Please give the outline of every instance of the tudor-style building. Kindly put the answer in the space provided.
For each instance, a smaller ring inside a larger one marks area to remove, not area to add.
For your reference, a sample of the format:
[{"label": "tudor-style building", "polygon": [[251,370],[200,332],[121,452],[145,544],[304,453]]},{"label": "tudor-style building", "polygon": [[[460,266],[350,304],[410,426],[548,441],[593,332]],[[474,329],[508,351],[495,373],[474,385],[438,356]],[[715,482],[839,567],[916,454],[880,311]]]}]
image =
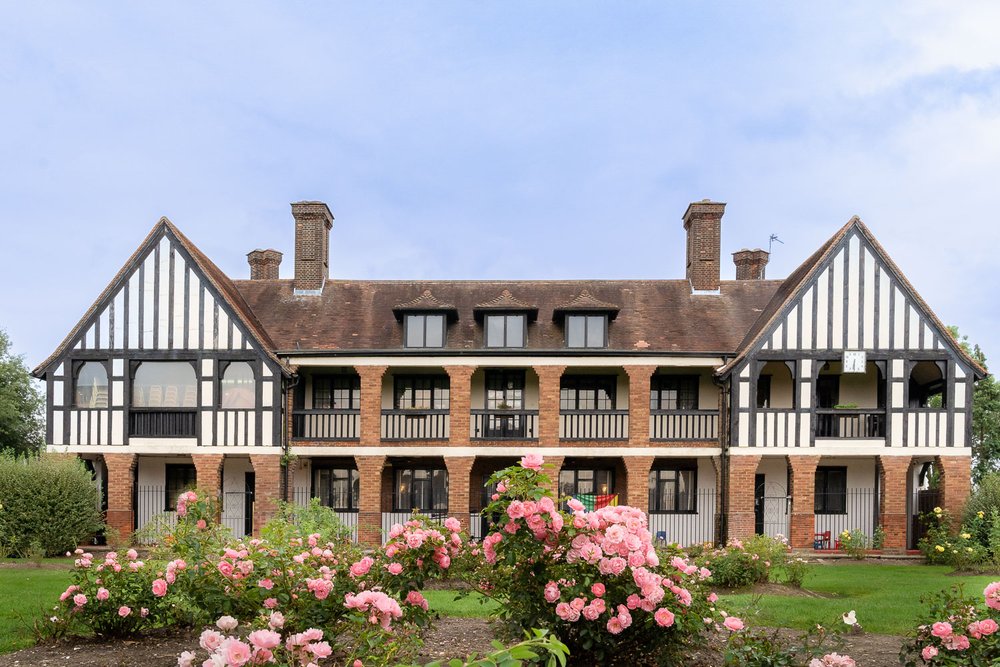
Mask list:
[{"label": "tudor-style building", "polygon": [[886,549],[911,548],[920,534],[916,514],[936,505],[959,511],[969,491],[972,384],[985,373],[957,344],[860,220],[851,219],[785,280],[765,279],[766,251],[733,252],[737,280],[720,280],[722,203],[704,201],[691,204],[682,218],[687,237],[686,278],[677,280],[471,281],[360,281],[329,278],[330,211],[323,202],[295,202],[295,277],[279,279],[280,252],[268,249],[249,252],[250,280],[229,279],[164,217],[55,352],[34,371],[47,385],[48,449],[83,456],[103,487],[108,523],[125,534],[157,517],[168,519],[178,493],[195,484],[221,497],[223,521],[236,533],[251,533],[272,515],[277,499],[303,503],[313,498],[337,510],[362,542],[377,543],[384,528],[412,511],[455,515],[477,536],[485,529],[486,478],[528,451],[541,452],[553,466],[553,490],[598,504],[619,501],[645,509],[657,539],[688,544],[763,533],[788,535],[794,547],[833,546],[841,529],[886,530]]}]

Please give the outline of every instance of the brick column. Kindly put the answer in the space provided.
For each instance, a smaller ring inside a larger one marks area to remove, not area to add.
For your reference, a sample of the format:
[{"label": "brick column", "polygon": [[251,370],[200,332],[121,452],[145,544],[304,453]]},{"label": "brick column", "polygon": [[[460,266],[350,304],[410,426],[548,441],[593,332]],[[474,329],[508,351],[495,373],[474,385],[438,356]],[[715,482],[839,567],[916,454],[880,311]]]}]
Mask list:
[{"label": "brick column", "polygon": [[721,456],[712,456],[711,460],[714,472],[716,486],[715,487],[713,530],[713,542],[718,543],[724,541],[725,529],[722,512],[723,504],[723,464]]},{"label": "brick column", "polygon": [[754,491],[754,477],[761,459],[761,455],[739,455],[729,457],[727,498],[728,506],[727,529],[726,539],[745,539],[755,535]]},{"label": "brick column", "polygon": [[379,446],[381,439],[382,381],[388,366],[354,366],[360,377],[360,446]]},{"label": "brick column", "polygon": [[546,487],[552,494],[554,499],[558,499],[559,495],[558,482],[560,472],[566,457],[558,456],[545,456],[545,465],[541,471],[550,478],[550,484]]},{"label": "brick column", "polygon": [[470,439],[471,379],[476,368],[475,366],[446,366],[445,371],[449,374],[450,401],[449,446],[468,446]]},{"label": "brick column", "polygon": [[878,456],[878,464],[880,499],[879,512],[879,522],[885,532],[884,549],[891,551],[901,551],[907,548],[907,530],[908,526],[907,505],[907,477],[911,466],[912,456]]},{"label": "brick column", "polygon": [[559,445],[559,430],[560,418],[559,414],[560,394],[560,379],[566,366],[536,366],[532,367],[538,376],[539,389],[538,445],[542,447],[554,447]]},{"label": "brick column", "polygon": [[381,503],[383,470],[386,462],[386,456],[355,456],[355,460],[359,474],[360,500],[359,498],[358,537],[359,543],[370,546],[379,546],[381,542]]},{"label": "brick column", "polygon": [[793,548],[811,548],[814,542],[815,532],[815,476],[820,456],[801,456],[797,455],[787,457],[791,470],[791,486],[790,493],[792,497],[789,543]]},{"label": "brick column", "polygon": [[648,446],[650,434],[650,380],[657,367],[653,366],[626,366],[625,370],[629,378],[629,446]]},{"label": "brick column", "polygon": [[468,530],[470,526],[470,503],[471,471],[475,460],[475,456],[445,456],[444,459],[448,472],[449,516],[453,516],[461,522],[463,530]]},{"label": "brick column", "polygon": [[133,454],[103,454],[108,477],[106,524],[118,532],[121,539],[125,541],[134,529],[133,500],[134,473],[137,465],[137,456]]},{"label": "brick column", "polygon": [[640,509],[648,514],[649,506],[649,473],[654,460],[653,456],[627,456],[623,458],[626,473],[626,486],[625,497],[620,499],[625,504]]},{"label": "brick column", "polygon": [[193,454],[192,458],[196,471],[196,484],[199,490],[207,491],[212,495],[217,498],[221,495],[222,489],[222,470],[224,455],[220,454]]},{"label": "brick column", "polygon": [[281,499],[281,478],[282,474],[281,457],[274,454],[266,455],[250,455],[251,462],[255,476],[254,500],[253,513],[253,535],[259,535],[261,527],[274,516],[277,508],[277,501]]},{"label": "brick column", "polygon": [[935,457],[935,464],[941,474],[940,484],[942,500],[942,508],[950,513],[956,527],[960,525],[966,503],[971,491],[971,457],[946,456]]}]

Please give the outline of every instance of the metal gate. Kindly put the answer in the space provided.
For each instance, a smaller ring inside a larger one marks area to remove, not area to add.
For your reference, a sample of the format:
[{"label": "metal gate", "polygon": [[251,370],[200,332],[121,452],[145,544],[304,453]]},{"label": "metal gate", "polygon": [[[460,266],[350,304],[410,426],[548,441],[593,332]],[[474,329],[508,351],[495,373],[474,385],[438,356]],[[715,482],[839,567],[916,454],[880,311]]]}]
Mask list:
[{"label": "metal gate", "polygon": [[787,538],[789,531],[790,498],[784,486],[775,482],[768,483],[758,483],[755,490],[755,533],[774,537],[782,536]]}]

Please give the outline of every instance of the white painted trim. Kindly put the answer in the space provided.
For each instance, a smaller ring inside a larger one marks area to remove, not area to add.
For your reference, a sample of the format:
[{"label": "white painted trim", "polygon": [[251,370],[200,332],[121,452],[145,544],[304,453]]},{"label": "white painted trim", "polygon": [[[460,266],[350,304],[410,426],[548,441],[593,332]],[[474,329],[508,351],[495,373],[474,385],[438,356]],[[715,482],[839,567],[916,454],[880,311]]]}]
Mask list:
[{"label": "white painted trim", "polygon": [[194,444],[174,444],[163,443],[159,445],[146,444],[137,446],[131,443],[127,445],[114,446],[102,445],[48,445],[46,449],[47,453],[70,454],[134,454],[141,455],[145,454],[168,455],[215,454],[266,454],[281,455],[281,449],[277,447],[249,446],[202,446]]},{"label": "white painted trim", "polygon": [[[418,456],[521,456],[529,452],[547,456],[625,457],[646,456],[685,458],[719,456],[722,448],[710,447],[535,447],[528,446],[494,447],[409,447],[405,446],[389,447],[324,446],[293,447],[290,452],[298,457],[315,456],[352,456],[357,455]],[[214,448],[227,451],[237,448]]]},{"label": "white painted trim", "polygon": [[794,456],[798,455],[811,456],[926,456],[971,457],[971,449],[962,447],[885,447],[883,443],[877,446],[864,444],[860,445],[847,445],[841,443],[833,446],[818,444],[813,447],[733,447],[729,449],[729,455],[736,456],[769,455]]},{"label": "white painted trim", "polygon": [[449,356],[432,357],[410,356],[375,356],[367,355],[354,357],[344,355],[334,357],[312,356],[289,356],[284,358],[290,365],[309,367],[346,366],[374,366],[439,367],[447,365],[464,366],[512,367],[555,366],[619,367],[624,366],[649,365],[679,367],[721,367],[724,362],[721,357],[619,356],[600,357],[564,356],[539,357],[535,356],[497,357]]}]

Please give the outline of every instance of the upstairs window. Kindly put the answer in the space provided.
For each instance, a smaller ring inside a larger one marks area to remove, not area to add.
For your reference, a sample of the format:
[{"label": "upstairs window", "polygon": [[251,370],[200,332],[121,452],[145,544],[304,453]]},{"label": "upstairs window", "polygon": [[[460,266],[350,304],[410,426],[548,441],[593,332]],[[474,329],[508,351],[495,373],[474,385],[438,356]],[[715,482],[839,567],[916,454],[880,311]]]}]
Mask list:
[{"label": "upstairs window", "polygon": [[75,382],[74,405],[79,408],[108,408],[108,380],[106,367],[101,362],[85,362],[78,368]]},{"label": "upstairs window", "polygon": [[255,395],[256,385],[253,370],[248,362],[231,362],[225,366],[220,387],[221,396],[220,407],[226,409],[253,409],[255,405]]},{"label": "upstairs window", "polygon": [[565,319],[566,339],[566,346],[570,348],[603,348],[607,346],[607,323],[608,319],[606,315],[567,315]]},{"label": "upstairs window", "polygon": [[312,380],[313,398],[312,409],[325,409],[344,410],[360,408],[360,377],[352,375],[336,375],[332,376],[314,376]]},{"label": "upstairs window", "polygon": [[522,314],[498,314],[485,316],[485,340],[487,348],[520,348],[525,346],[526,337],[525,332],[526,317]]},{"label": "upstairs window", "polygon": [[652,380],[651,403],[650,410],[696,410],[698,406],[698,376],[654,376]]},{"label": "upstairs window", "polygon": [[193,365],[189,362],[141,362],[136,369],[132,383],[132,407],[156,409],[169,408],[188,408],[193,409],[197,407],[197,382]]},{"label": "upstairs window", "polygon": [[446,315],[432,314],[407,314],[404,321],[404,330],[405,346],[409,348],[440,348],[444,347],[446,336]]},{"label": "upstairs window", "polygon": [[448,410],[450,406],[450,392],[448,376],[435,376],[397,376],[394,381],[394,405],[396,409],[441,410]]},{"label": "upstairs window", "polygon": [[565,411],[584,410],[615,410],[616,404],[617,376],[562,376],[560,391],[560,409]]}]

